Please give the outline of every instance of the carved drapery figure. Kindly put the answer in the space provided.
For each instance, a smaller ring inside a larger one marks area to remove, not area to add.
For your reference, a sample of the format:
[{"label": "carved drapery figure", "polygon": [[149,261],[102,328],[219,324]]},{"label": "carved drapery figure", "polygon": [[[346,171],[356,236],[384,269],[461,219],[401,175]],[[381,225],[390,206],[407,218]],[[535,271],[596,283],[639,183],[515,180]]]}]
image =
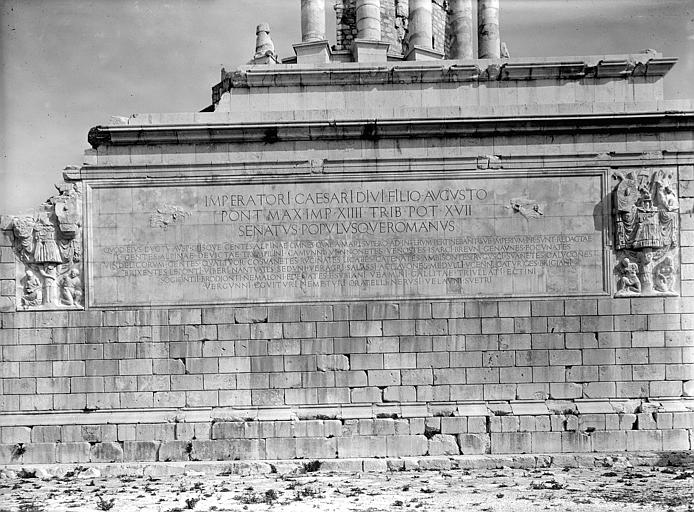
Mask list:
[{"label": "carved drapery figure", "polygon": [[[655,171],[641,171],[635,176],[634,172],[616,173],[615,177],[619,182],[613,193],[615,228],[615,245],[620,263],[616,268],[618,279],[617,296],[632,295],[675,295],[676,253],[675,249],[678,244],[679,207],[671,175],[661,170]],[[625,265],[625,261],[637,267],[636,277],[639,282],[638,290],[628,282],[633,282],[632,267],[628,269]]]},{"label": "carved drapery figure", "polygon": [[14,235],[14,251],[17,258],[24,266],[23,277],[18,281],[17,296],[19,307],[26,309],[51,309],[65,307],[82,307],[82,284],[79,278],[80,272],[82,247],[81,232],[81,196],[79,187],[74,184],[63,184],[57,186],[59,194],[52,197],[41,206],[41,211],[34,216],[12,217],[7,227],[12,228]]},{"label": "carved drapery figure", "polygon": [[654,285],[656,290],[663,293],[674,293],[675,275],[675,270],[670,257],[666,256],[654,269],[654,276],[655,274]]},{"label": "carved drapery figure", "polygon": [[33,257],[36,263],[59,264],[63,261],[56,239],[56,230],[49,220],[46,214],[40,216],[38,221],[34,226],[34,236],[35,240]]},{"label": "carved drapery figure", "polygon": [[31,270],[26,270],[25,275],[22,279],[22,286],[23,294],[21,298],[21,305],[27,307],[40,305],[42,302],[42,285],[40,281]]},{"label": "carved drapery figure", "polygon": [[631,262],[628,258],[624,258],[619,265],[620,278],[619,279],[617,296],[622,296],[639,295],[641,292],[641,283],[638,277],[638,264]]},{"label": "carved drapery figure", "polygon": [[82,286],[79,277],[79,271],[73,267],[67,274],[62,276],[60,280],[60,291],[61,289],[60,298],[62,303],[69,306],[73,306],[80,305],[82,297]]}]

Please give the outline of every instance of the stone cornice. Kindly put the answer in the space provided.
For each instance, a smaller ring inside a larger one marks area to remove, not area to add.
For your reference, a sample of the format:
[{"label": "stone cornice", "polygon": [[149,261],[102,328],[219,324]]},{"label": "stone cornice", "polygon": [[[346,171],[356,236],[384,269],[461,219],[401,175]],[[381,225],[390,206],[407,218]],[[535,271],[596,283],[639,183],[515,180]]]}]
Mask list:
[{"label": "stone cornice", "polygon": [[261,142],[270,144],[281,141],[339,140],[352,139],[373,140],[399,138],[453,137],[470,136],[512,136],[518,134],[560,134],[584,132],[612,133],[617,132],[677,131],[694,129],[694,112],[690,111],[674,112],[651,112],[595,114],[563,114],[542,116],[426,118],[402,119],[374,119],[295,122],[233,123],[96,126],[89,131],[88,142],[96,149],[103,145],[110,146],[174,144],[202,144],[232,142]]},{"label": "stone cornice", "polygon": [[623,79],[637,77],[662,77],[677,63],[677,58],[663,58],[650,53],[616,56],[570,57],[560,60],[555,59],[527,60],[522,59],[461,61],[441,60],[409,62],[359,63],[334,63],[317,66],[291,64],[279,66],[246,66],[230,72],[223,72],[222,80],[212,88],[213,103],[218,102],[221,94],[235,88],[308,86],[374,85],[382,84],[437,83],[520,80],[577,80],[587,78],[602,78]]}]

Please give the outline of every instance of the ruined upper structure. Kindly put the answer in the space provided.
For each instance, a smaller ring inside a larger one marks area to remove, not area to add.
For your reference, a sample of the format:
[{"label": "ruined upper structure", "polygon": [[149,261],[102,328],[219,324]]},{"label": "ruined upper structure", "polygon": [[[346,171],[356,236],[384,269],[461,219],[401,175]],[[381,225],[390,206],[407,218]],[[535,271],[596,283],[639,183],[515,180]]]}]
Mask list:
[{"label": "ruined upper structure", "polygon": [[[511,58],[499,30],[499,0],[335,0],[337,44],[330,45],[326,33],[326,0],[301,0],[301,42],[293,45],[295,56],[281,59],[276,55],[268,24],[257,25],[256,52],[249,63],[232,71],[222,70],[221,81],[212,88],[212,103],[204,112],[233,112],[236,120],[256,120],[258,112],[290,110],[300,116],[289,96],[296,96],[310,110],[331,111],[330,117],[363,116],[393,117],[392,107],[457,108],[515,107],[526,108],[536,104],[573,104],[567,111],[586,109],[588,104],[607,103],[642,104],[663,101],[662,78],[677,61],[649,49],[637,54],[542,58]],[[415,83],[440,84],[452,94],[438,95],[406,86]],[[370,93],[366,96],[343,106],[345,84],[352,87],[355,94]],[[394,93],[408,88],[408,94],[394,97]],[[325,87],[336,94],[323,94]],[[275,95],[264,94],[271,88]]]},{"label": "ruined upper structure", "polygon": [[[441,58],[452,59],[472,59],[474,54],[475,24],[473,18],[473,0],[339,0],[335,2],[337,41],[330,53],[324,53],[320,56],[335,61],[355,60],[361,62],[379,60],[420,60]],[[499,33],[499,0],[479,0],[477,4],[478,20],[478,58],[499,58],[501,54],[501,45]],[[324,4],[323,0],[303,0],[301,4],[302,10],[302,43],[311,43],[315,46],[326,42]],[[297,58],[299,62],[307,62],[308,53],[305,46],[297,48]],[[363,52],[365,46],[373,50]]]},{"label": "ruined upper structure", "polygon": [[[294,45],[296,56],[284,59],[282,63],[321,64],[336,62],[379,62],[404,60],[461,59],[473,59],[475,36],[473,13],[473,0],[336,0],[334,6],[336,14],[336,45],[330,46],[326,34],[325,0],[301,0],[301,20],[302,42]],[[499,31],[499,0],[477,0],[478,26],[478,58],[500,58],[508,55],[502,48]],[[257,50],[251,63],[257,64],[278,62],[274,55],[267,55]],[[266,43],[270,31],[265,23],[258,26],[258,44]]]}]

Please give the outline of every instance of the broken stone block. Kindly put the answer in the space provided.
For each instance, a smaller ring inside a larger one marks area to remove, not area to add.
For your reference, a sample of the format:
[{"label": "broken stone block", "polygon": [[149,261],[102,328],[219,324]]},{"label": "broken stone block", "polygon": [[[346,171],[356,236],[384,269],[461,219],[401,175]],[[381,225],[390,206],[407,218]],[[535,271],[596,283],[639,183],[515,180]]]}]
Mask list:
[{"label": "broken stone block", "polygon": [[158,460],[162,462],[186,461],[190,460],[190,453],[192,449],[192,443],[188,441],[166,441],[161,443],[159,449]]},{"label": "broken stone block", "polygon": [[124,456],[122,446],[117,442],[105,442],[103,443],[97,443],[92,446],[90,456],[91,462],[122,462]]},{"label": "broken stone block", "polygon": [[435,434],[429,441],[428,455],[432,456],[441,455],[456,455],[460,454],[460,450],[455,438],[453,435],[441,434]]},{"label": "broken stone block", "polygon": [[157,461],[158,452],[160,443],[157,441],[125,441],[123,444],[124,460],[128,462]]},{"label": "broken stone block", "polygon": [[13,456],[16,452],[16,445],[12,444],[0,444],[0,464],[4,465],[9,464],[15,463]]},{"label": "broken stone block", "polygon": [[460,448],[460,452],[464,455],[483,454],[491,453],[491,446],[489,434],[478,433],[474,434],[458,434],[458,443]]},{"label": "broken stone block", "polygon": [[226,460],[234,460],[257,459],[264,458],[265,454],[258,440],[234,439],[226,440],[206,440],[200,441],[196,440],[192,441],[192,449],[190,455],[191,460],[215,460],[219,461]]},{"label": "broken stone block", "polygon": [[317,355],[316,358],[317,370],[322,372],[331,371],[344,371],[349,370],[349,359],[344,355]]},{"label": "broken stone block", "polygon": [[68,443],[61,443],[57,444],[57,449],[56,458],[58,463],[84,463],[90,461],[90,451],[91,445],[87,442],[70,442]]}]

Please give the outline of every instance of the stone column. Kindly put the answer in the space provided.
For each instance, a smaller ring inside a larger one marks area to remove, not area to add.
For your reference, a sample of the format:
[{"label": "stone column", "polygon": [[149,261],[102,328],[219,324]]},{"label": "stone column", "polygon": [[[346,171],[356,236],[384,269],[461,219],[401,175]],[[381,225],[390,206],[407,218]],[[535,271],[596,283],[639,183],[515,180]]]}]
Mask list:
[{"label": "stone column", "polygon": [[266,23],[260,23],[256,29],[256,45],[254,58],[257,58],[267,56],[274,56],[274,45],[270,37],[270,26]]},{"label": "stone column", "polygon": [[472,0],[451,0],[449,4],[450,8],[450,20],[453,37],[451,42],[450,51],[452,59],[473,59],[474,32]]},{"label": "stone column", "polygon": [[478,0],[478,57],[481,59],[488,58],[492,58],[496,59],[500,58],[500,43],[499,20],[499,0]]},{"label": "stone column", "polygon": [[416,46],[428,49],[432,49],[432,0],[409,0],[409,22],[408,26],[409,38],[409,47],[412,48]]},{"label": "stone column", "polygon": [[381,41],[381,23],[380,0],[357,0],[356,5],[356,9],[357,39],[371,41]]},{"label": "stone column", "polygon": [[302,42],[322,41],[326,39],[325,35],[326,31],[325,10],[325,0],[301,0],[301,20]]}]

